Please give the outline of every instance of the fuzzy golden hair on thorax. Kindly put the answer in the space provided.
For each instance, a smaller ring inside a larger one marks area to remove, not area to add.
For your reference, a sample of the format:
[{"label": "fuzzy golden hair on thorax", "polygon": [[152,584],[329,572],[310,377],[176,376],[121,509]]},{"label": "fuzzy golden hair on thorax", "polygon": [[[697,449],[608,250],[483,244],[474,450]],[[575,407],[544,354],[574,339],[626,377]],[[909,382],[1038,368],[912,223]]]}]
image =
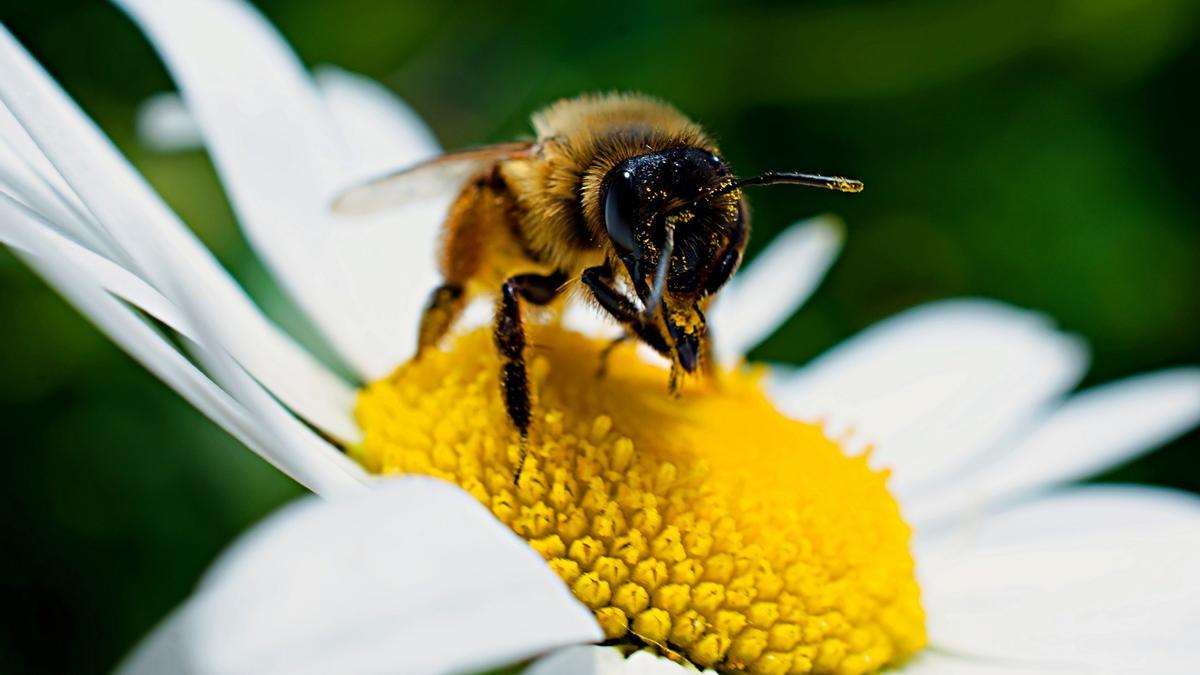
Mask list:
[{"label": "fuzzy golden hair on thorax", "polygon": [[524,218],[523,229],[529,245],[545,262],[566,268],[581,255],[594,254],[598,249],[608,255],[611,251],[603,220],[600,202],[604,179],[615,164],[634,156],[672,148],[695,147],[716,151],[715,145],[702,129],[669,104],[644,95],[612,93],[559,100],[533,115],[532,122],[538,137],[539,161],[514,161],[503,164],[503,174],[519,201]]}]

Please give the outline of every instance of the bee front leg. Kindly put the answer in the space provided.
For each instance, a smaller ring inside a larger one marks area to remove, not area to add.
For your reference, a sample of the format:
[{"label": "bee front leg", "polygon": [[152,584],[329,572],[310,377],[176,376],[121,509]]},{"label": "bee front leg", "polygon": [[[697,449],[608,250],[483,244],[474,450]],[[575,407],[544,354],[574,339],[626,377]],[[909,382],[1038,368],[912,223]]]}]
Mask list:
[{"label": "bee front leg", "polygon": [[532,414],[530,388],[524,355],[526,338],[521,312],[521,299],[537,305],[547,304],[555,298],[566,279],[565,275],[557,273],[550,275],[524,274],[509,278],[502,286],[496,309],[493,331],[494,342],[501,359],[500,379],[506,412],[521,436],[520,458],[514,477],[514,483],[518,480],[524,464]]},{"label": "bee front leg", "polygon": [[606,265],[585,269],[580,280],[588,288],[599,305],[616,320],[625,326],[627,330],[668,359],[673,358],[670,344],[658,326],[646,320],[631,300],[612,286],[612,272]]}]

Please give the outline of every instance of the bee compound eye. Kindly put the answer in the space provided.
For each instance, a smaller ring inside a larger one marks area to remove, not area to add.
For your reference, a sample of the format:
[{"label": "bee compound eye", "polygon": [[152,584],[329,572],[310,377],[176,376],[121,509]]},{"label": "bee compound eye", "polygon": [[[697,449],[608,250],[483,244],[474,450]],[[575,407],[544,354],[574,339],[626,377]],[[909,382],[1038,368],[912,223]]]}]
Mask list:
[{"label": "bee compound eye", "polygon": [[604,208],[604,219],[607,232],[614,244],[624,252],[634,251],[636,245],[634,232],[637,216],[637,196],[633,173],[628,170],[623,170],[612,179],[606,194]]}]

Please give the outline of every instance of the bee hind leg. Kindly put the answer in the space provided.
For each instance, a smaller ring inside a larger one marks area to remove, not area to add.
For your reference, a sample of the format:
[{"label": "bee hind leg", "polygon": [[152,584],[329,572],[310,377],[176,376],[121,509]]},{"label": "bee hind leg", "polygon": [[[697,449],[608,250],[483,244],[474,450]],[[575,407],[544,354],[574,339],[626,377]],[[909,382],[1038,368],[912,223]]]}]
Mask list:
[{"label": "bee hind leg", "polygon": [[532,413],[531,395],[525,360],[526,335],[521,314],[521,299],[536,305],[547,304],[555,298],[566,279],[565,275],[557,273],[549,275],[525,274],[509,277],[502,286],[496,309],[493,331],[494,342],[501,361],[500,379],[506,412],[521,437],[520,457],[514,476],[514,484],[518,481],[525,459]]}]

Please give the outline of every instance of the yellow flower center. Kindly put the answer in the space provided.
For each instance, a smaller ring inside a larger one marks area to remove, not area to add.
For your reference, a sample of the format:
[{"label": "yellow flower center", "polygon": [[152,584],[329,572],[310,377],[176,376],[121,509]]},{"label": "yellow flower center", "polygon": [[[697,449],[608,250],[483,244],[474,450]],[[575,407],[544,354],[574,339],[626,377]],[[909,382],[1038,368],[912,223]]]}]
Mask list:
[{"label": "yellow flower center", "polygon": [[926,644],[924,617],[909,548],[910,533],[885,485],[886,473],[871,470],[863,457],[849,458],[819,427],[785,418],[766,400],[757,374],[722,371],[716,383],[691,380],[677,399],[666,393],[666,373],[624,348],[612,353],[606,377],[596,377],[602,344],[554,326],[533,326],[529,339],[535,413],[527,460],[517,486],[512,483],[520,446],[500,399],[497,361],[487,329],[460,336],[450,352],[434,350],[363,390],[356,410],[366,438],[352,453],[373,473],[424,473],[459,484],[541,553],[580,601],[590,607],[611,642],[646,647],[702,667],[758,673],[865,673],[901,662]]}]

